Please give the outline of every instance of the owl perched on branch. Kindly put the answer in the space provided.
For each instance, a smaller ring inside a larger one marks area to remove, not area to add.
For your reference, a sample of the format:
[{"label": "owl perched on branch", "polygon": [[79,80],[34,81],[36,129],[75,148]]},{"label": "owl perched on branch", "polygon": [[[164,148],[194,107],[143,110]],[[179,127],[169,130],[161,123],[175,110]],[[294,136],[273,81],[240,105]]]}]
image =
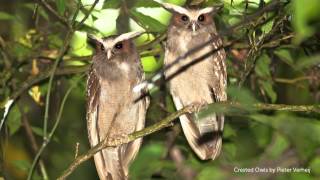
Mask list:
[{"label": "owl perched on branch", "polygon": [[[87,84],[87,123],[90,145],[95,146],[106,138],[110,141],[139,130],[143,129],[145,124],[145,118],[148,105],[148,101],[147,97],[137,100],[141,96],[142,92],[133,92],[132,88],[143,80],[143,72],[138,53],[131,39],[142,33],[131,32],[117,36],[110,36],[102,39],[90,36],[89,41],[95,48],[95,53],[92,59],[92,65],[89,74]],[[135,157],[141,145],[142,140],[141,138],[132,142],[115,147],[109,147],[101,151],[94,155],[94,160],[100,179],[105,180],[120,180],[128,178],[128,169],[130,164]]]},{"label": "owl perched on branch", "polygon": [[[212,17],[218,9],[213,7],[201,8],[194,7],[186,8],[163,2],[162,6],[173,14],[168,30],[164,61],[165,65],[169,65],[192,49],[197,47],[213,38],[217,38],[214,42],[181,60],[171,68],[166,71],[165,75],[169,82],[170,90],[175,105],[178,110],[190,104],[195,103],[207,104],[227,100],[226,90],[227,84],[227,75],[225,62],[226,56],[224,49],[222,47],[222,41],[219,37]],[[220,114],[214,114],[200,119],[196,114],[187,114],[180,117],[181,126],[190,146],[200,159],[214,159],[220,154],[222,143],[222,134],[224,123],[224,116]],[[209,52],[214,52],[200,61],[199,58]],[[184,68],[189,64],[194,64],[188,68]],[[195,59],[200,62],[194,63]]]}]

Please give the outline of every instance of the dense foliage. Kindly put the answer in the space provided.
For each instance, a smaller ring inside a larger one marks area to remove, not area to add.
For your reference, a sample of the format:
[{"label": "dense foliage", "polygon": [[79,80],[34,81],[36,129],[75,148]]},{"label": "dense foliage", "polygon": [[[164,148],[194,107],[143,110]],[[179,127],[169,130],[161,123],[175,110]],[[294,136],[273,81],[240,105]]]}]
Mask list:
[{"label": "dense foliage", "polygon": [[[202,115],[216,111],[223,111],[227,115],[223,139],[223,152],[216,161],[200,161],[189,148],[178,123],[145,137],[143,145],[131,168],[130,175],[132,179],[185,179],[194,177],[199,180],[228,179],[233,177],[258,179],[259,175],[269,179],[316,179],[320,177],[320,104],[320,5],[319,0],[185,0],[163,0],[177,5],[198,4],[202,6],[224,6],[214,17],[218,28],[227,46],[228,84],[228,99],[242,104],[240,107],[210,106]],[[40,161],[36,164],[32,179],[41,179],[47,176],[51,179],[58,177],[68,166],[78,154],[86,153],[89,148],[87,134],[85,116],[85,74],[89,66],[92,49],[87,43],[87,34],[104,36],[136,30],[146,30],[145,34],[136,40],[141,57],[142,65],[148,78],[163,67],[165,34],[171,15],[154,0],[101,0],[93,6],[94,0],[26,0],[0,1],[0,98],[1,114],[6,114],[5,109],[13,101],[1,130],[1,150],[0,175],[8,179],[25,179],[30,172],[36,154],[41,155]],[[160,86],[151,90],[151,105],[148,112],[147,125],[153,124],[175,111],[166,83],[160,83]],[[97,179],[93,161],[87,161],[77,168],[69,179]],[[310,168],[311,172],[303,172],[249,173],[237,172],[237,168]],[[311,105],[297,107],[293,110],[291,105]],[[271,108],[270,104],[285,104]],[[53,71],[55,76],[50,78]],[[38,153],[40,149],[44,152]]]}]

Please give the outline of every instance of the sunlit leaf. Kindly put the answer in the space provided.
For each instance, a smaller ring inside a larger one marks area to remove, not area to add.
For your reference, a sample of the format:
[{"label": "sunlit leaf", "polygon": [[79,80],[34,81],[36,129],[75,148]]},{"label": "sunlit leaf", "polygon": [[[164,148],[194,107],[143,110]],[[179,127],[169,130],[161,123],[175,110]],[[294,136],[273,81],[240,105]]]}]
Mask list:
[{"label": "sunlit leaf", "polygon": [[320,5],[319,1],[317,0],[310,0],[304,1],[298,0],[294,0],[293,3],[293,10],[294,14],[293,19],[293,25],[297,34],[297,36],[295,36],[295,40],[298,44],[299,43],[303,40],[309,37],[315,33],[316,29],[315,25],[314,27],[312,23],[313,22],[315,22],[320,19],[319,13]]}]

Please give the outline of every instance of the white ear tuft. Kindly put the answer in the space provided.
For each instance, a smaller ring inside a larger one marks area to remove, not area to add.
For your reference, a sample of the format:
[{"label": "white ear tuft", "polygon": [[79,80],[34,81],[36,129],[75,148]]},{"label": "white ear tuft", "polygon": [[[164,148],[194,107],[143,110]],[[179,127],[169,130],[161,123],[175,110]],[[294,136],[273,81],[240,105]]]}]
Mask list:
[{"label": "white ear tuft", "polygon": [[186,9],[177,5],[168,3],[159,3],[163,6],[162,7],[169,11],[173,13],[177,13],[187,15],[189,11]]},{"label": "white ear tuft", "polygon": [[119,35],[115,40],[115,42],[119,42],[130,39],[134,38],[144,33],[146,31],[132,31],[134,32],[130,32]]},{"label": "white ear tuft", "polygon": [[206,14],[211,13],[215,11],[215,8],[213,7],[208,7],[201,9],[199,12],[199,14]]}]

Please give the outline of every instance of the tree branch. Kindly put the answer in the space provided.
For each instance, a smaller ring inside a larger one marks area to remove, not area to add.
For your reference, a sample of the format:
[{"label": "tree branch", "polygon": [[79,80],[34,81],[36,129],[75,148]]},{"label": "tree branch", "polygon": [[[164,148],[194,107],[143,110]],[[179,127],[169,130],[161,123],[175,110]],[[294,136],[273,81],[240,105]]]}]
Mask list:
[{"label": "tree branch", "polygon": [[[126,137],[112,141],[111,142],[106,138],[95,146],[93,147],[86,153],[77,157],[62,174],[58,179],[61,180],[65,179],[82,163],[86,161],[92,157],[98,152],[105,148],[109,147],[118,146],[122,144],[128,143],[139,138],[149,135],[162,129],[168,126],[172,122],[180,116],[187,113],[191,113],[199,111],[200,109],[204,109],[208,108],[198,104],[192,104],[187,106],[180,110],[173,113],[165,118],[154,124],[139,131],[130,134]],[[296,105],[274,104],[270,104],[257,103],[250,106],[257,110],[272,110],[281,111],[302,112],[311,112],[320,113],[320,105]],[[215,105],[224,108],[234,108],[243,109],[244,105],[236,102],[225,101],[227,102],[219,102],[210,104],[207,106]],[[245,104],[246,108],[251,105]]]}]

